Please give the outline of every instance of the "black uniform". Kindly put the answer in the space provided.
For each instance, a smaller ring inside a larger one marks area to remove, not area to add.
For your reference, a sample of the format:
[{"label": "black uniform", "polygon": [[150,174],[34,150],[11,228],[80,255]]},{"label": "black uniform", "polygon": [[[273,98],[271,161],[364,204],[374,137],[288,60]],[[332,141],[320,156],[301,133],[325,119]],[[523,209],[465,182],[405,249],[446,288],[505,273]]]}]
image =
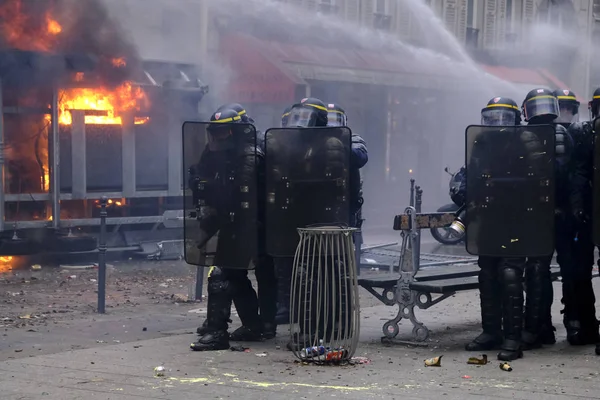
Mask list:
[{"label": "black uniform", "polygon": [[[569,271],[561,271],[563,278],[564,323],[567,330],[567,339],[571,345],[578,345],[599,342],[598,323],[595,313],[595,297],[592,285],[592,273],[594,262],[594,244],[592,238],[593,195],[592,190],[594,169],[594,147],[595,133],[591,121],[572,123],[568,129],[575,143],[573,155],[573,173],[572,177],[573,191],[570,198],[573,226],[570,237],[571,246],[573,254],[572,267]],[[600,104],[600,88],[594,92],[594,98],[590,103],[590,109],[593,119],[597,117]],[[600,345],[596,346],[597,353],[600,353]]]},{"label": "black uniform", "polygon": [[[479,277],[479,284],[483,333],[466,345],[466,351],[484,351],[500,348],[499,360],[512,360],[522,356],[521,348],[521,336],[523,316],[523,291],[522,278],[526,260],[522,258],[505,258],[480,256],[477,261],[480,268]],[[488,102],[487,106],[482,109],[481,125],[496,126],[514,126],[520,124],[521,116],[517,105],[512,99],[497,97]],[[460,174],[461,181],[455,193],[451,193],[451,197],[460,208],[464,207],[466,198],[466,174]],[[495,229],[494,227],[482,228],[480,229]],[[469,190],[478,190],[474,188]]]},{"label": "black uniform", "polygon": [[[352,188],[350,199],[350,227],[361,228],[363,222],[362,213],[362,206],[364,202],[362,188],[363,181],[360,169],[364,167],[368,161],[368,152],[365,140],[360,135],[352,134],[352,149],[350,161],[351,166],[350,173],[350,187]],[[277,324],[285,324],[289,323],[289,301],[291,281],[291,274],[293,259],[285,259],[281,258],[278,262],[279,267],[277,268],[278,278],[278,301]],[[327,126],[347,126],[347,117],[344,110],[338,105],[332,104],[327,104],[328,118]],[[360,262],[360,248],[362,244],[362,234],[360,231],[354,236],[355,244],[357,248],[357,262]],[[286,127],[292,107],[287,107],[282,116],[282,127]]]},{"label": "black uniform", "polygon": [[[255,268],[255,273],[258,289],[258,296],[260,315],[263,324],[262,331],[262,338],[267,339],[275,338],[276,333],[276,327],[275,318],[277,303],[277,283],[273,258],[265,254],[254,260]],[[254,120],[250,117],[244,107],[236,102],[219,107],[216,112],[229,109],[236,111],[242,123],[254,124]],[[230,339],[236,341],[251,341],[257,339],[256,334],[243,326],[230,334]],[[244,307],[244,303],[248,300],[252,301],[252,297],[256,294],[244,291],[235,296],[233,301],[236,309]],[[264,155],[264,134],[257,130],[257,144],[261,149]],[[198,328],[197,333],[202,335],[208,332],[208,322],[206,319],[202,326]],[[264,184],[264,171],[259,171],[259,185]],[[262,217],[258,218],[264,221],[264,204],[260,204]],[[264,187],[259,187],[259,193],[264,194]],[[261,201],[264,201],[264,196],[261,196]]]},{"label": "black uniform", "polygon": [[[527,290],[525,319],[523,335],[523,349],[526,350],[539,347],[543,344],[554,344],[556,341],[554,333],[555,329],[552,324],[551,308],[553,301],[553,291],[550,268],[552,254],[545,257],[528,257],[525,273],[525,281]],[[561,124],[556,124],[555,148],[556,154],[555,174],[556,184],[556,244],[557,258],[562,270],[567,270],[571,269],[573,254],[570,249],[571,243],[572,221],[569,203],[571,165],[570,164],[573,142],[566,129]],[[552,91],[540,88],[529,91],[523,103],[523,112],[528,125],[548,124],[553,122],[559,115],[559,109],[558,100]]]},{"label": "black uniform", "polygon": [[251,191],[256,189],[255,183],[264,158],[264,153],[256,147],[254,130],[251,135],[244,124],[237,128],[230,123],[240,122],[241,118],[236,111],[225,109],[212,115],[208,133],[209,143],[202,154],[198,163],[190,172],[190,187],[195,194],[200,181],[206,186],[210,187],[209,196],[203,200],[206,206],[197,217],[200,231],[197,241],[200,249],[220,230],[215,264],[219,265],[225,259],[231,261],[234,257],[239,268],[214,267],[208,279],[208,297],[206,330],[197,342],[191,345],[191,349],[199,351],[228,349],[229,345],[228,325],[232,302],[235,301],[238,314],[242,322],[247,339],[261,340],[262,325],[258,312],[258,300],[248,276],[248,268],[261,252],[256,242],[249,238],[258,238],[255,224],[232,222],[231,218],[239,218],[243,222],[243,209],[238,211],[239,217],[232,211],[244,203],[240,197],[245,195],[239,190],[232,190],[231,181],[235,182],[234,187],[248,187]]}]

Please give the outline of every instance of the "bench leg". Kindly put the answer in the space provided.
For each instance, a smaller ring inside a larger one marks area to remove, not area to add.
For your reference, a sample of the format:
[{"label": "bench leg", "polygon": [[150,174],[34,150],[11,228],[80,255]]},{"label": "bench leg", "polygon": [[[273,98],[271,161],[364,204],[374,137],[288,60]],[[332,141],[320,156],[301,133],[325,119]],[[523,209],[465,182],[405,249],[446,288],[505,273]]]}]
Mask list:
[{"label": "bench leg", "polygon": [[412,335],[412,339],[416,342],[425,342],[429,337],[430,330],[422,323],[418,320],[415,314],[415,307],[419,307],[418,297],[420,293],[409,289],[400,289],[396,294],[396,302],[398,306],[398,313],[396,317],[386,322],[383,326],[384,339],[393,339],[399,334],[399,323],[403,318],[408,320],[413,324]]}]

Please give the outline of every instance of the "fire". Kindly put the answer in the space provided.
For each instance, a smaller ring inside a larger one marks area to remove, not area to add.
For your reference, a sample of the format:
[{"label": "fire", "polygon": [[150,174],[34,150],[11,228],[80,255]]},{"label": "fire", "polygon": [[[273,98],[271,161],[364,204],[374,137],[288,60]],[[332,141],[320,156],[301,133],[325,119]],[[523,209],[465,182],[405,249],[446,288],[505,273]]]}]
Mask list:
[{"label": "fire", "polygon": [[[72,119],[70,110],[79,110],[100,112],[104,115],[85,115],[85,124],[95,124],[122,125],[123,121],[119,113],[130,112],[134,112],[140,110],[148,101],[146,94],[140,87],[134,87],[131,83],[126,82],[114,90],[103,88],[92,89],[88,88],[75,88],[62,90],[59,94],[59,123],[63,125],[72,125]],[[135,124],[143,124],[147,122],[149,118],[143,118],[135,117]]]},{"label": "fire", "polygon": [[[8,1],[3,1],[0,7],[0,34],[7,45],[13,48],[21,50],[40,51],[50,51],[54,46],[63,29],[59,22],[52,18],[49,11],[41,16],[28,13],[21,0],[10,0]],[[39,18],[43,16],[43,20]]]},{"label": "fire", "polygon": [[13,257],[11,256],[3,256],[1,257],[0,258],[0,273],[5,273],[11,271],[13,268],[12,263]]},{"label": "fire", "polygon": [[113,66],[118,68],[127,66],[126,65],[126,62],[124,58],[115,58],[111,60]]},{"label": "fire", "polygon": [[57,35],[61,33],[62,31],[62,26],[48,15],[46,15],[47,31],[49,34],[53,35]]}]

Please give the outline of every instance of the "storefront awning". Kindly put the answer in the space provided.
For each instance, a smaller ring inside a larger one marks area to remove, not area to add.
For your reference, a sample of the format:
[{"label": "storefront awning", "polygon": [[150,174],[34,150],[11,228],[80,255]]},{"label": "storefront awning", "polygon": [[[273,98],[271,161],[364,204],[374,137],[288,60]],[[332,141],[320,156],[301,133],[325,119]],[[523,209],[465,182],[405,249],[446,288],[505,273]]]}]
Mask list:
[{"label": "storefront awning", "polygon": [[364,50],[323,48],[319,47],[260,40],[254,37],[243,35],[231,35],[223,38],[221,42],[222,53],[228,58],[230,67],[234,69],[235,76],[230,84],[231,97],[243,102],[270,103],[284,101],[293,101],[295,97],[295,86],[311,80],[419,88],[423,89],[462,90],[473,88],[473,76],[482,70],[499,78],[513,83],[526,92],[537,86],[553,88],[565,86],[557,78],[542,70],[470,65],[451,66],[454,62],[424,49],[412,51],[420,54],[396,54]]}]

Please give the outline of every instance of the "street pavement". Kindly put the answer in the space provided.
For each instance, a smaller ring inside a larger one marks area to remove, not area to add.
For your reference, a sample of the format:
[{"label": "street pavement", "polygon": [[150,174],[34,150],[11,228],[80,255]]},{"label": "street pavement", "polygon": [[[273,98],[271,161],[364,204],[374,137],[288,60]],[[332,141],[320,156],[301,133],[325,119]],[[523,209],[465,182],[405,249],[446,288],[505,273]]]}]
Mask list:
[{"label": "street pavement", "polygon": [[[600,358],[594,354],[593,345],[576,348],[567,345],[560,315],[560,285],[555,283],[554,315],[558,341],[556,345],[526,353],[524,358],[511,363],[513,372],[500,370],[495,352],[488,352],[489,364],[481,366],[467,365],[468,357],[480,355],[464,352],[464,344],[479,333],[479,299],[476,291],[461,292],[427,310],[417,310],[417,317],[432,331],[426,347],[402,344],[387,346],[380,343],[383,322],[395,316],[398,308],[383,306],[361,288],[361,326],[360,343],[355,356],[360,357],[354,365],[340,366],[307,365],[296,362],[292,353],[285,350],[286,326],[280,327],[278,337],[271,341],[244,344],[249,352],[224,351],[204,353],[190,351],[189,346],[196,338],[194,331],[205,316],[205,303],[173,305],[159,304],[151,313],[107,314],[30,330],[6,329],[0,342],[0,400],[55,399],[59,400],[90,399],[128,400],[141,399],[162,399],[166,400],[242,398],[247,399],[313,399],[319,397],[353,399],[463,399],[471,396],[484,399],[599,399]],[[398,339],[409,340],[412,326],[403,320]],[[441,367],[424,367],[424,359],[442,355]],[[165,366],[165,376],[156,377],[153,370],[158,366]],[[459,246],[443,250],[453,254],[464,252]],[[437,245],[424,242],[424,251],[430,251]],[[594,280],[595,289],[600,291],[600,281]],[[240,325],[234,317],[233,329]]]}]

